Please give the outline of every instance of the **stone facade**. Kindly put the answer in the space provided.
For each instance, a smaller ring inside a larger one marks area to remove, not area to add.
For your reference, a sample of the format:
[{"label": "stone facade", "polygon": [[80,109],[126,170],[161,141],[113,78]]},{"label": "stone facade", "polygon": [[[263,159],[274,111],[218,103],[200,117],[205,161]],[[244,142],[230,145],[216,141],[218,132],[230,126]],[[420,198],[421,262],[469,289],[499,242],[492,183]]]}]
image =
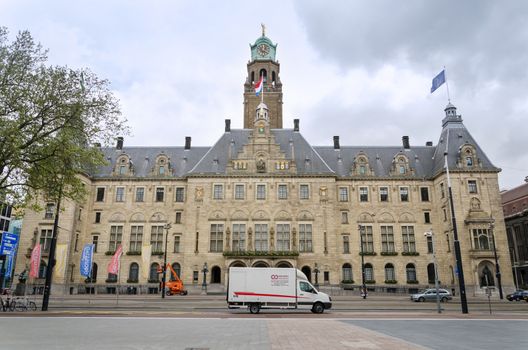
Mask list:
[{"label": "stone facade", "polygon": [[[85,178],[91,193],[83,204],[66,202],[60,216],[58,243],[67,245],[64,273],[54,274],[54,288],[79,292],[96,288],[98,292],[110,291],[117,284],[107,277],[106,268],[118,243],[124,247],[118,283],[154,292],[158,286],[157,267],[163,263],[163,252],[167,243],[167,261],[173,265],[188,288],[201,286],[204,266],[207,262],[207,282],[220,290],[224,288],[230,266],[267,266],[296,267],[303,270],[311,280],[319,285],[357,287],[362,282],[361,251],[362,247],[368,288],[389,291],[405,291],[434,285],[432,245],[424,233],[432,230],[441,286],[457,289],[447,175],[443,164],[446,158],[449,168],[467,293],[481,293],[486,285],[496,286],[492,236],[489,223],[494,222],[494,232],[504,291],[514,289],[497,177],[500,170],[492,164],[466,129],[454,106],[449,104],[446,108],[438,145],[411,146],[408,137],[404,137],[402,145],[391,147],[341,147],[338,137],[334,137],[334,146],[312,146],[302,137],[297,119],[293,129],[282,129],[282,94],[278,72],[279,64],[274,60],[262,60],[252,57],[244,89],[244,129],[232,130],[228,121],[224,133],[212,147],[192,147],[189,139],[184,147],[124,147],[121,140],[115,149],[101,149],[110,163]],[[48,243],[45,236],[54,221],[44,213],[28,211],[24,219],[17,269],[19,273],[28,263],[29,253],[36,242]],[[251,73],[259,70],[261,65],[276,67],[276,95],[265,93],[263,103],[253,95]],[[79,264],[82,247],[92,242],[98,246],[93,259],[97,265],[97,275],[92,281],[79,274]]]}]

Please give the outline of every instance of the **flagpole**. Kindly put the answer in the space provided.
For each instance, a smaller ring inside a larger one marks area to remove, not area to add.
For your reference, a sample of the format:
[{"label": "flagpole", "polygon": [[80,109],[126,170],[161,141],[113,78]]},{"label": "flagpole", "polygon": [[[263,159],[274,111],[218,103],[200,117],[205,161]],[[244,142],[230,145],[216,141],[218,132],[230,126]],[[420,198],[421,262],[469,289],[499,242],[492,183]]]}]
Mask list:
[{"label": "flagpole", "polygon": [[450,103],[450,97],[448,83],[446,72],[446,69],[444,65],[444,75],[446,84],[447,94],[448,99],[448,103]]},{"label": "flagpole", "polygon": [[263,103],[264,89],[264,84],[263,73],[261,76],[262,86],[261,99],[261,103]]}]

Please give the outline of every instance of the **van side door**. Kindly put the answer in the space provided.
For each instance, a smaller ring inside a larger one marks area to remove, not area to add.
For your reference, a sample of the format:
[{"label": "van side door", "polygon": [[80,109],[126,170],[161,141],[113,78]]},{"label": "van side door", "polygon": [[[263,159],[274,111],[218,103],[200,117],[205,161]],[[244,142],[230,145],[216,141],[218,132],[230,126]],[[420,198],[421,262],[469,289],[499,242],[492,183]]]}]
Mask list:
[{"label": "van side door", "polygon": [[305,281],[298,281],[298,301],[297,299],[299,309],[311,309],[313,305],[315,298],[317,294],[311,284]]}]

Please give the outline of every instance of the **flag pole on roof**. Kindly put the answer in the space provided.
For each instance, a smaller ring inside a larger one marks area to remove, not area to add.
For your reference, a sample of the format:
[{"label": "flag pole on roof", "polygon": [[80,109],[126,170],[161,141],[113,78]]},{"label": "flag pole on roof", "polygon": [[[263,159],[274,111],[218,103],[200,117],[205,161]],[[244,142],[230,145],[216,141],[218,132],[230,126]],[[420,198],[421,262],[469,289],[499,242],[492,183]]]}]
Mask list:
[{"label": "flag pole on roof", "polygon": [[448,103],[450,103],[450,97],[448,83],[446,77],[446,70],[445,66],[444,66],[442,71],[433,78],[432,82],[431,93],[432,93],[438,88],[445,83],[447,83],[446,84]]}]

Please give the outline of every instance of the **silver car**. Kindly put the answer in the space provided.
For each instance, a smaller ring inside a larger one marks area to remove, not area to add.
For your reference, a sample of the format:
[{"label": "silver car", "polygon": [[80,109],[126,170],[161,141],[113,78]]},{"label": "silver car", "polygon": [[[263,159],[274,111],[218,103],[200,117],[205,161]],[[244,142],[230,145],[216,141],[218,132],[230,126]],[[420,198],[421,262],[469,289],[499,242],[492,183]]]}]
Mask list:
[{"label": "silver car", "polygon": [[[416,294],[412,294],[411,296],[411,300],[418,302],[423,302],[427,300],[432,301],[436,301],[436,289],[428,289],[423,291]],[[438,289],[438,292],[440,299],[441,302],[445,302],[452,299],[452,296],[450,292],[444,289]]]}]

